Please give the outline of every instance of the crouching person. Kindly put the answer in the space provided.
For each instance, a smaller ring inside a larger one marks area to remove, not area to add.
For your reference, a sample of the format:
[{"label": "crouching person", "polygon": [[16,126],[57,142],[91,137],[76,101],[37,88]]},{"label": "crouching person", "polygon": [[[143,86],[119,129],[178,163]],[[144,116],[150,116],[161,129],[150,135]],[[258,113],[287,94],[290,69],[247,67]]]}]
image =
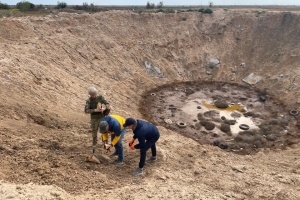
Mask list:
[{"label": "crouching person", "polygon": [[[140,159],[139,166],[133,173],[134,177],[142,174],[143,173],[143,169],[145,162],[151,162],[156,161],[156,143],[160,136],[159,132],[156,126],[148,122],[141,120],[136,120],[133,118],[127,118],[124,125],[123,126],[129,129],[133,130],[133,138],[130,140],[129,145],[132,150],[136,149],[140,149]],[[151,150],[152,156],[150,157],[146,160],[146,153],[149,148],[151,148]],[[134,145],[135,138],[139,140],[139,144]]]},{"label": "crouching person", "polygon": [[[124,160],[124,154],[122,141],[126,132],[126,127],[125,129],[123,125],[126,119],[118,115],[108,115],[103,118],[99,125],[100,131],[102,135],[102,139],[104,148],[109,151],[114,147],[115,147],[115,152],[109,156],[113,156],[117,155],[119,159],[115,160],[117,165],[122,165]],[[111,134],[111,145],[109,146],[107,145],[108,141],[108,134]]]}]

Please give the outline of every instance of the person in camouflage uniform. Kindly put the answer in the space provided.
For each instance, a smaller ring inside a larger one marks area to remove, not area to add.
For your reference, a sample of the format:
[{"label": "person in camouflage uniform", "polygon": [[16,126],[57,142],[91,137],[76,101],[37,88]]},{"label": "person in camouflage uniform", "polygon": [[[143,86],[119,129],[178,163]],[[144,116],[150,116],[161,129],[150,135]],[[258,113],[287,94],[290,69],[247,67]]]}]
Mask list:
[{"label": "person in camouflage uniform", "polygon": [[93,144],[92,142],[93,147],[93,151],[95,151],[96,146],[98,143],[98,136],[97,136],[99,124],[102,119],[105,115],[108,115],[110,110],[109,106],[111,106],[109,104],[102,95],[97,95],[97,91],[96,88],[92,87],[91,86],[88,90],[88,92],[90,96],[86,101],[85,108],[84,112],[90,114],[91,118],[90,125],[91,123],[92,134]]}]

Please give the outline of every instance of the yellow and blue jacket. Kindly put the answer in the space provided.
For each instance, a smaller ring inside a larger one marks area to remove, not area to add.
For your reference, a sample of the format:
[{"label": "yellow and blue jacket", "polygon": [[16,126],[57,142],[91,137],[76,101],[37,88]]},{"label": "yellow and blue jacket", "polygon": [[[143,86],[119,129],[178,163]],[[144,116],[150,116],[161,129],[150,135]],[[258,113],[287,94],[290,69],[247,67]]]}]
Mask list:
[{"label": "yellow and blue jacket", "polygon": [[108,133],[103,133],[102,136],[102,141],[107,141],[108,139],[108,134],[115,134],[115,136],[112,142],[111,143],[114,147],[118,142],[119,140],[121,135],[121,131],[124,129],[123,124],[124,124],[126,119],[118,115],[108,115],[110,116],[106,116],[101,120],[103,121],[107,121],[109,128]]}]

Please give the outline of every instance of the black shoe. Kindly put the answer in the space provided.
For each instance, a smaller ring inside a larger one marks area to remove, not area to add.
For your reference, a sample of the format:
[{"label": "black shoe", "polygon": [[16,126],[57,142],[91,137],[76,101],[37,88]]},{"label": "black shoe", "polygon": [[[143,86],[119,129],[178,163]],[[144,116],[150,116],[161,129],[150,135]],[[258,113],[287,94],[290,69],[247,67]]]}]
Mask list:
[{"label": "black shoe", "polygon": [[150,162],[154,162],[158,159],[157,158],[152,156],[148,158],[148,160],[147,158],[145,162],[150,163]]},{"label": "black shoe", "polygon": [[115,164],[118,165],[123,165],[125,163],[122,161],[117,161],[119,160],[115,161]]},{"label": "black shoe", "polygon": [[138,176],[143,174],[143,168],[138,168],[131,174],[134,176]]}]

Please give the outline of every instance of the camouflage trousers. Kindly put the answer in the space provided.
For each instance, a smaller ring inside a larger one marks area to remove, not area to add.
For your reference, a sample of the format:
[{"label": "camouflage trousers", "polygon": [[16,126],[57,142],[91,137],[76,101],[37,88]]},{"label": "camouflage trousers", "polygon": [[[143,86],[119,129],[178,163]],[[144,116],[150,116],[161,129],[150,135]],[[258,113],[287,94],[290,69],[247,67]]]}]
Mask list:
[{"label": "camouflage trousers", "polygon": [[91,123],[90,121],[91,125],[92,133],[93,146],[96,146],[98,142],[98,135],[97,135],[99,127],[99,122],[100,124],[101,119],[91,119]]}]

